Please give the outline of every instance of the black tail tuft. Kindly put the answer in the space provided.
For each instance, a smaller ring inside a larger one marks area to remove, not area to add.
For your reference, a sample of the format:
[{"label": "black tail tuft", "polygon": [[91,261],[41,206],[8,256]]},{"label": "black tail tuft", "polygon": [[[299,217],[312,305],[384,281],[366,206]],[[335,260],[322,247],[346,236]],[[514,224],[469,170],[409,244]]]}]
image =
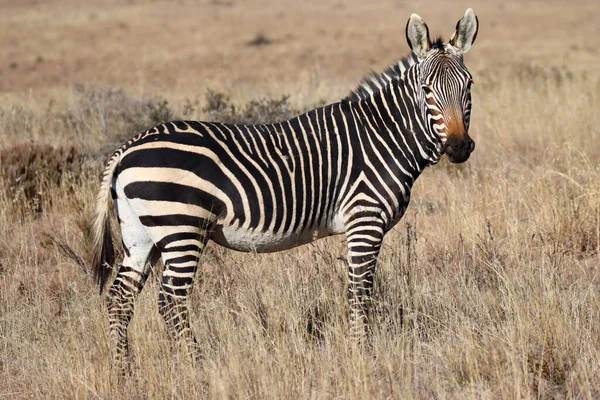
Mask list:
[{"label": "black tail tuft", "polygon": [[110,220],[106,217],[104,224],[101,240],[101,247],[99,251],[95,251],[93,256],[92,265],[95,280],[100,285],[100,293],[102,293],[104,287],[111,273],[114,262],[114,251],[110,224]]}]

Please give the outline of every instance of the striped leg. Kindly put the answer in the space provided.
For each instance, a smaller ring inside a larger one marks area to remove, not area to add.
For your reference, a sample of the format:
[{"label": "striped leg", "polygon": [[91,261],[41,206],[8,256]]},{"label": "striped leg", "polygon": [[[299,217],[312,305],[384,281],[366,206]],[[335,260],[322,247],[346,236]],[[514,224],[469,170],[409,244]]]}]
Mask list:
[{"label": "striped leg", "polygon": [[368,320],[372,304],[372,294],[375,270],[378,255],[381,245],[383,237],[383,229],[378,225],[365,225],[364,223],[359,226],[349,229],[347,235],[349,274],[349,281],[348,292],[350,312],[350,327],[352,335],[359,343],[363,341],[366,335],[368,327]]},{"label": "striped leg", "polygon": [[145,256],[143,255],[136,257],[126,256],[112,285],[107,295],[110,335],[113,347],[113,364],[121,377],[126,373],[127,361],[129,350],[127,336],[127,332],[128,326],[132,318],[134,310],[134,304],[137,296],[142,289],[151,269],[152,262],[151,258],[152,248],[149,248]]},{"label": "striped leg", "polygon": [[115,279],[107,295],[110,335],[113,347],[113,354],[114,364],[121,377],[126,373],[128,350],[127,329],[134,312],[134,303],[146,281],[153,265],[160,255],[150,237],[127,201],[117,199],[116,203],[117,213],[119,217],[125,256]]},{"label": "striped leg", "polygon": [[172,340],[182,342],[190,354],[197,358],[200,356],[199,348],[190,326],[187,300],[192,288],[194,278],[199,262],[208,240],[208,230],[201,233],[193,234],[191,239],[189,234],[181,235],[174,235],[173,241],[165,245],[162,254],[165,267],[162,278],[161,289],[159,295],[159,311],[165,320],[169,334]]}]

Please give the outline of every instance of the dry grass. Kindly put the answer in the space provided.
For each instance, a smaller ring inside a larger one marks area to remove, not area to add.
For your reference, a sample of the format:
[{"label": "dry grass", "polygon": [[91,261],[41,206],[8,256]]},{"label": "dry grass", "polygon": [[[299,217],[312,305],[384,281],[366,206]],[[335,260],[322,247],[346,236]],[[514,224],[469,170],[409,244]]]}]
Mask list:
[{"label": "dry grass", "polygon": [[[284,35],[285,28],[258,26],[242,38],[224,31],[220,53],[230,61],[249,56],[247,65],[236,64],[245,76],[193,84],[176,93],[139,90],[137,78],[126,74],[99,83],[102,57],[114,54],[97,45],[98,66],[82,67],[73,79],[93,84],[76,85],[53,80],[47,75],[20,75],[7,82],[0,110],[1,137],[0,244],[0,398],[77,398],[596,398],[600,397],[600,164],[600,73],[589,61],[594,53],[583,44],[574,49],[570,41],[588,32],[589,25],[569,26],[574,18],[561,3],[506,3],[504,11],[477,3],[483,30],[467,60],[475,77],[472,133],[478,147],[468,163],[459,167],[444,162],[426,172],[416,183],[408,213],[386,239],[378,270],[373,341],[369,351],[356,351],[346,337],[346,312],[344,246],[343,237],[328,238],[299,249],[268,255],[246,255],[210,246],[192,295],[193,329],[205,349],[205,359],[196,367],[170,343],[157,309],[158,273],[153,274],[139,300],[131,327],[132,375],[122,387],[112,384],[106,312],[90,276],[54,249],[46,235],[66,240],[84,258],[89,250],[88,219],[92,212],[101,161],[118,141],[149,123],[173,117],[207,117],[271,118],[344,95],[372,63],[342,65],[349,56],[331,43],[361,44],[351,58],[376,57],[379,68],[405,50],[373,46],[370,39],[347,33],[352,20],[366,32],[355,16],[360,14],[370,22],[393,9],[362,9],[351,2],[337,7],[312,5],[316,20],[306,24],[334,27],[323,22],[336,11],[347,17],[336,40],[329,30],[301,45]],[[335,64],[321,63],[319,73],[261,91],[231,85],[235,82],[255,82],[258,89],[268,77],[294,75],[286,61],[261,71],[257,62],[302,54],[305,43],[342,58]],[[537,15],[537,25],[576,30],[574,35],[557,35],[548,44],[529,39],[530,58],[506,59],[501,47],[524,40],[531,31],[522,25],[498,39],[499,25]],[[73,7],[71,24],[66,27],[52,21],[47,30],[64,40],[57,49],[72,50],[80,37],[64,31],[77,30],[85,12],[94,13],[103,26],[121,22],[116,5],[106,11]],[[465,6],[443,3],[453,13],[442,18],[408,6],[393,10],[400,37],[406,15],[418,10],[436,31],[451,28]],[[5,17],[14,28],[33,29],[40,14],[33,8],[12,10],[7,5]],[[248,25],[262,14],[254,10],[242,18],[243,5],[214,1],[222,18],[236,18]],[[543,67],[550,51],[564,46],[574,61],[562,68],[562,59]],[[43,51],[25,34],[22,53],[12,52],[19,72],[26,52]],[[125,16],[144,13],[153,21],[156,3],[144,7],[133,5],[120,9]],[[144,71],[163,89],[172,78],[159,79],[168,59],[151,75],[146,64],[129,72]],[[215,92],[204,98],[207,88],[232,86],[216,107]],[[397,28],[384,18],[375,29],[381,36]],[[581,1],[581,20],[594,19],[593,7]],[[272,41],[259,47],[246,45],[261,32]],[[184,61],[181,80],[203,73],[190,68]],[[341,88],[336,73],[342,70],[349,85]],[[162,41],[182,32],[168,28]],[[145,43],[146,38],[128,38],[124,42]],[[39,97],[26,94],[32,84]],[[146,77],[145,88],[155,83]],[[44,53],[42,66],[51,58]]]}]

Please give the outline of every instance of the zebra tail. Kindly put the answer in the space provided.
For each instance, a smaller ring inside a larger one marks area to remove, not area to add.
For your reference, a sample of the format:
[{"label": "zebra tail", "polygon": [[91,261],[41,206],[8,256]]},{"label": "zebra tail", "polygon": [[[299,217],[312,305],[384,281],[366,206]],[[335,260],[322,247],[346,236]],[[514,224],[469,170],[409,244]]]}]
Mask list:
[{"label": "zebra tail", "polygon": [[98,191],[93,230],[94,238],[91,263],[94,277],[97,283],[100,287],[100,293],[102,293],[104,287],[112,271],[114,262],[114,251],[111,231],[111,227],[109,209],[111,202],[111,189],[114,172],[121,155],[121,151],[116,151],[108,161],[105,168],[99,192]]}]

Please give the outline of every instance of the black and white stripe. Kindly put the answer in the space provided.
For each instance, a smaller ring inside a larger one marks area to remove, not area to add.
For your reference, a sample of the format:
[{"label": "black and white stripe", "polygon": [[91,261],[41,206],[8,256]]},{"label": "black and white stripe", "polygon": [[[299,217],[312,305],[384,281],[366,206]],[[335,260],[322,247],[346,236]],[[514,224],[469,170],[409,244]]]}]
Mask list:
[{"label": "black and white stripe", "polygon": [[261,252],[279,251],[307,243],[324,236],[346,234],[348,244],[349,296],[353,335],[363,336],[373,284],[374,266],[385,234],[400,220],[409,203],[411,187],[424,168],[437,162],[445,151],[455,163],[465,161],[473,147],[467,132],[471,103],[469,89],[472,79],[463,63],[464,47],[457,47],[455,36],[471,44],[460,29],[462,22],[472,32],[477,17],[468,9],[449,45],[423,37],[427,25],[414,14],[407,25],[407,37],[414,52],[379,75],[371,75],[343,101],[313,110],[287,121],[263,125],[233,125],[214,122],[176,121],[162,124],[138,135],[122,146],[108,161],[98,198],[95,234],[94,270],[101,287],[106,283],[113,261],[108,212],[109,196],[113,199],[119,220],[125,256],[109,294],[109,316],[116,361],[122,365],[127,349],[127,326],[133,314],[133,303],[147,278],[153,263],[161,257],[165,265],[159,303],[171,335],[196,346],[190,327],[186,302],[201,255],[208,240],[235,250]]}]

